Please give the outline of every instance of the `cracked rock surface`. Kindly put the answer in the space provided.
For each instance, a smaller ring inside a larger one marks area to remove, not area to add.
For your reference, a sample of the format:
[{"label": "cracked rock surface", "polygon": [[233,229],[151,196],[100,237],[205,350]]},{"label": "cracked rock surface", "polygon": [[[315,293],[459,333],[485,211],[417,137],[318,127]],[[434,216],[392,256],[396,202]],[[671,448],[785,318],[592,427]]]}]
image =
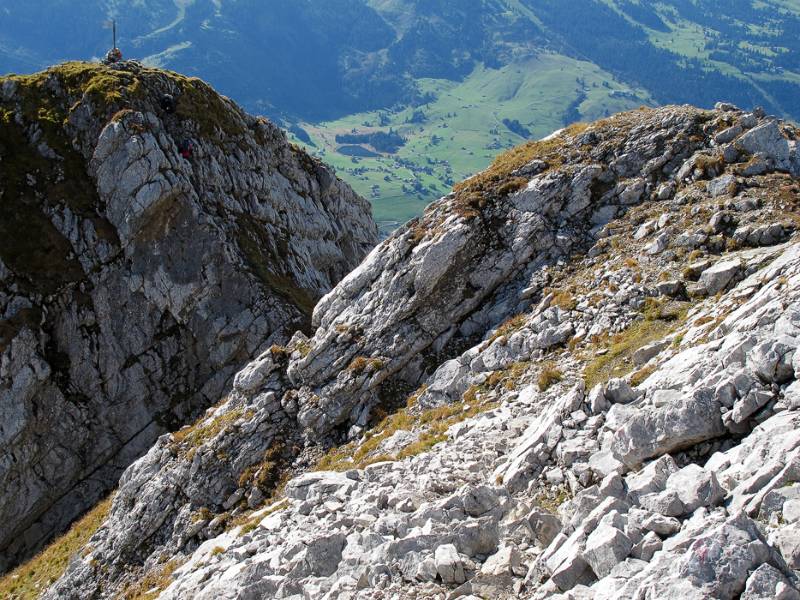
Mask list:
[{"label": "cracked rock surface", "polygon": [[[289,145],[283,133],[268,121],[249,116],[201,82],[127,63],[112,68],[71,62],[34,76],[3,78],[0,105],[0,439],[0,571],[30,555],[115,486],[122,471],[150,448],[157,438],[217,401],[241,365],[307,324],[313,304],[357,264],[378,240],[369,205],[325,167]],[[158,105],[166,92],[177,98],[178,112],[167,114]],[[194,151],[187,160],[177,149],[189,139]]]},{"label": "cracked rock surface", "polygon": [[[515,152],[438,202],[379,246],[315,306],[312,336],[299,332],[285,346],[269,348],[237,373],[232,392],[195,424],[159,438],[149,453],[126,470],[106,521],[44,598],[100,598],[146,590],[164,600],[261,598],[302,599],[449,598],[658,599],[797,597],[799,556],[797,539],[800,493],[800,245],[795,234],[800,195],[796,129],[773,118],[724,105],[710,112],[683,106],[634,111],[584,127],[573,127]],[[775,234],[738,236],[742,228]]]}]

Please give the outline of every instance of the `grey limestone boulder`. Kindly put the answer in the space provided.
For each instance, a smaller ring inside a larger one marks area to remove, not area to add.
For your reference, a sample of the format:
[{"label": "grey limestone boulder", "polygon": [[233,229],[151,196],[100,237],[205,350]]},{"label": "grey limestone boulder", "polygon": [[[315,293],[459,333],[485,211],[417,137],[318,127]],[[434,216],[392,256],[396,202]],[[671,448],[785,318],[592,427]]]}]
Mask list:
[{"label": "grey limestone boulder", "polygon": [[664,516],[660,514],[654,513],[645,518],[642,522],[642,529],[653,532],[661,536],[671,536],[681,530],[681,524],[679,520],[674,518]]},{"label": "grey limestone boulder", "polygon": [[745,588],[748,573],[771,560],[773,556],[769,547],[763,540],[754,522],[741,515],[732,518],[718,528],[699,537],[690,547],[681,560],[679,574],[704,587],[707,592],[719,598],[730,599],[737,597]]},{"label": "grey limestone boulder", "polygon": [[318,538],[309,543],[303,552],[294,569],[290,574],[295,577],[300,578],[307,574],[317,577],[327,577],[336,571],[341,560],[342,553],[346,540],[343,534],[339,533]]},{"label": "grey limestone boulder", "polygon": [[656,552],[662,549],[663,545],[661,538],[655,532],[648,532],[638,543],[634,545],[631,551],[631,556],[637,559],[648,562],[651,561]]},{"label": "grey limestone boulder", "polygon": [[486,560],[481,569],[482,574],[498,576],[503,575],[512,575],[524,573],[519,552],[514,546],[504,546]]},{"label": "grey limestone boulder", "polygon": [[713,197],[718,197],[735,192],[736,186],[736,178],[732,175],[728,174],[719,177],[708,183],[708,193]]},{"label": "grey limestone boulder", "polygon": [[634,390],[624,379],[612,379],[606,384],[605,391],[605,396],[607,400],[613,404],[630,404],[634,402],[641,396],[641,392]]},{"label": "grey limestone boulder", "polygon": [[437,572],[445,584],[461,584],[466,580],[462,561],[454,545],[449,544],[436,547],[434,560]]},{"label": "grey limestone boulder", "polygon": [[629,420],[615,433],[611,446],[612,451],[628,466],[640,464],[643,460],[661,455],[721,435],[724,431],[718,402],[704,394],[698,394],[674,404],[653,410],[641,410]]},{"label": "grey limestone boulder", "polygon": [[691,464],[670,475],[666,483],[666,489],[675,492],[683,504],[686,513],[694,512],[697,508],[714,506],[721,502],[725,495],[724,489],[720,486],[714,473],[706,470],[699,466]]},{"label": "grey limestone boulder", "polygon": [[795,570],[800,570],[800,523],[796,522],[780,529],[770,535],[770,540],[781,552],[789,567]]},{"label": "grey limestone boulder", "polygon": [[742,267],[740,262],[736,260],[729,260],[720,262],[705,270],[700,276],[700,282],[704,287],[708,294],[713,295],[721,291],[725,290],[734,279],[741,271]]},{"label": "grey limestone boulder", "polygon": [[631,540],[620,530],[610,525],[601,524],[588,537],[584,551],[583,556],[597,577],[601,578],[610,574],[614,567],[626,558],[630,553],[632,546]]},{"label": "grey limestone boulder", "polygon": [[783,384],[794,378],[794,370],[792,362],[799,342],[796,338],[784,335],[775,340],[770,340],[756,346],[747,355],[747,366],[751,369],[765,382]]},{"label": "grey limestone boulder", "polygon": [[538,508],[534,508],[530,514],[526,517],[537,540],[545,547],[550,545],[562,529],[562,525],[558,517]]},{"label": "grey limestone boulder", "polygon": [[758,126],[752,129],[739,138],[737,142],[738,146],[748,153],[761,155],[765,158],[773,160],[779,163],[786,161],[790,158],[790,148],[788,142],[781,132],[777,122],[771,121]]},{"label": "grey limestone boulder", "polygon": [[[635,351],[633,356],[633,360],[636,365],[644,365],[670,345],[668,341],[657,341],[642,347]],[[673,296],[678,294],[672,293],[674,294],[667,294]]]},{"label": "grey limestone boulder", "polygon": [[800,600],[800,593],[779,570],[768,564],[765,564],[758,567],[750,576],[747,580],[745,590],[739,600]]},{"label": "grey limestone boulder", "polygon": [[475,517],[480,517],[498,507],[500,503],[500,498],[495,490],[487,486],[477,486],[465,489],[462,498],[464,509],[468,515]]}]

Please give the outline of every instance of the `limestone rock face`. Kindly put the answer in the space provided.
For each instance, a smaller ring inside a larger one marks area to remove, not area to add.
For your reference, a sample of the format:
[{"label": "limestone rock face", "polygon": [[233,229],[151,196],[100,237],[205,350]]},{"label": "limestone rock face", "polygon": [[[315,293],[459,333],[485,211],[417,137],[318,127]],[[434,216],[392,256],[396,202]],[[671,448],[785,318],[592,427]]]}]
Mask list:
[{"label": "limestone rock face", "polygon": [[615,433],[612,449],[618,458],[630,466],[638,465],[645,459],[656,457],[721,435],[724,431],[720,413],[720,407],[712,399],[700,394],[696,397],[683,400],[645,412],[640,411],[625,423],[623,427]]},{"label": "limestone rock face", "polygon": [[[268,121],[249,116],[201,82],[127,63],[115,68],[70,63],[35,76],[4,79],[0,126],[0,520],[0,570],[31,553],[114,487],[122,471],[151,447],[156,438],[217,401],[240,366],[274,343],[284,342],[309,321],[312,305],[356,265],[377,240],[369,205],[322,165],[288,144],[283,133]],[[177,98],[178,111],[167,114],[158,104],[166,92]],[[186,159],[178,149],[191,141],[193,154]]]},{"label": "limestone rock face", "polygon": [[[573,127],[503,157],[386,240],[315,306],[312,333],[297,332],[285,346],[272,348],[241,368],[230,394],[193,425],[164,436],[125,472],[107,518],[45,599],[107,598],[145,586],[162,600],[238,598],[351,598],[462,597],[575,599],[794,597],[797,591],[797,502],[800,485],[800,358],[800,249],[790,214],[800,205],[794,126],[723,104],[713,112],[684,107],[635,111],[584,127]],[[737,241],[736,230],[776,225],[788,234],[755,245]],[[728,184],[709,191],[709,182],[728,175]],[[720,211],[733,216],[710,221]]]}]

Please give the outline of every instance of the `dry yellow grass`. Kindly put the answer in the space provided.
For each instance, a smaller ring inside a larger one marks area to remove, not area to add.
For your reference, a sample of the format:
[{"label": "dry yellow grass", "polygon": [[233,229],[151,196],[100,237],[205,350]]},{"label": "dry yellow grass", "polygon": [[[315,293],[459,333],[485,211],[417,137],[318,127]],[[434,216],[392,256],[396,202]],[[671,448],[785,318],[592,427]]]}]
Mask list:
[{"label": "dry yellow grass", "polygon": [[562,372],[556,367],[555,363],[549,362],[544,364],[540,372],[537,380],[540,391],[544,392],[557,383],[563,380],[564,377]]},{"label": "dry yellow grass", "polygon": [[[616,377],[623,377],[633,370],[632,356],[635,351],[650,343],[661,339],[674,332],[685,319],[688,311],[688,304],[682,303],[647,302],[643,314],[643,319],[634,323],[624,331],[610,337],[602,343],[607,351],[604,355],[595,357],[585,368],[584,375],[587,389]],[[637,380],[645,374],[643,372]]]},{"label": "dry yellow grass", "polygon": [[56,540],[32,559],[0,578],[0,598],[7,600],[33,600],[63,575],[71,559],[84,550],[91,536],[96,532],[107,516],[114,496],[110,496],[71,526],[68,532]]},{"label": "dry yellow grass", "polygon": [[118,597],[119,600],[155,600],[163,590],[167,588],[171,582],[173,573],[182,565],[184,561],[177,559],[172,559],[160,565],[144,574],[139,580],[125,587]]},{"label": "dry yellow grass", "polygon": [[[329,450],[317,463],[316,470],[323,471],[342,471],[352,469],[362,469],[371,464],[388,460],[401,460],[424,452],[447,439],[446,432],[450,426],[496,407],[497,403],[481,401],[480,394],[483,390],[474,385],[464,395],[462,401],[427,410],[417,414],[412,412],[417,402],[409,400],[410,406],[384,418],[379,424],[365,434],[364,438]],[[419,434],[415,441],[392,456],[379,452],[380,444],[398,431],[415,431]]]},{"label": "dry yellow grass", "polygon": [[577,305],[577,301],[571,290],[556,290],[552,299],[551,305],[566,311],[571,311],[575,309]]},{"label": "dry yellow grass", "polygon": [[657,368],[651,364],[650,366],[646,366],[640,369],[633,374],[630,381],[631,386],[636,387],[640,385],[651,375],[655,372]]},{"label": "dry yellow grass", "polygon": [[[198,448],[215,437],[224,430],[228,428],[241,418],[250,419],[255,413],[251,410],[246,411],[241,406],[209,420],[205,415],[192,425],[184,428],[172,434],[172,443],[180,448],[181,455],[191,457]],[[224,399],[218,406],[228,400]]]},{"label": "dry yellow grass", "polygon": [[559,135],[547,140],[531,141],[514,148],[498,156],[488,169],[453,187],[456,194],[455,207],[456,212],[466,218],[475,218],[491,200],[502,198],[522,188],[528,181],[524,178],[514,177],[511,173],[536,159],[544,160],[550,169],[564,165],[566,148],[572,143],[573,137],[583,132],[589,125],[578,123],[568,127]]},{"label": "dry yellow grass", "polygon": [[369,358],[361,356],[354,358],[347,369],[357,375],[361,374],[370,368],[372,372],[376,372],[383,368],[384,364],[384,361],[378,358]]},{"label": "dry yellow grass", "polygon": [[258,463],[252,465],[244,470],[239,477],[238,484],[240,488],[248,488],[254,485],[260,489],[264,494],[268,494],[272,493],[279,482],[285,466],[285,461],[282,456],[284,447],[282,443],[276,442],[264,452],[262,460]]},{"label": "dry yellow grass", "polygon": [[[243,536],[257,528],[262,521],[269,516],[275,513],[288,508],[289,504],[289,500],[285,499],[274,504],[264,512],[260,512],[256,514],[249,512],[240,515],[230,522],[230,529],[237,527],[241,527],[239,534]],[[265,504],[269,505],[270,501]]]},{"label": "dry yellow grass", "polygon": [[490,339],[490,343],[502,337],[511,335],[520,329],[524,326],[527,318],[525,314],[519,314],[508,319],[498,327],[496,331]]}]

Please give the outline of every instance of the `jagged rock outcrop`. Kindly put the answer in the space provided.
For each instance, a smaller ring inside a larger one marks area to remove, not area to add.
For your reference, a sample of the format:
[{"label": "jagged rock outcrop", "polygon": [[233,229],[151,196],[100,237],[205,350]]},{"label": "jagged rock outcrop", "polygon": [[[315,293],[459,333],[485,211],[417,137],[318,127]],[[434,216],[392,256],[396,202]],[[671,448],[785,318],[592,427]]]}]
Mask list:
[{"label": "jagged rock outcrop", "polygon": [[[70,63],[37,75],[0,79],[0,523],[0,570],[26,556],[106,494],[124,469],[150,447],[157,437],[220,399],[239,367],[274,343],[285,343],[296,329],[307,327],[313,304],[361,260],[378,239],[368,204],[324,166],[288,144],[283,133],[268,121],[249,116],[200,81],[127,63],[111,67]],[[177,109],[161,103],[165,93],[174,96]]]},{"label": "jagged rock outcrop", "polygon": [[502,156],[488,171],[471,179],[382,244],[314,308],[314,335],[296,334],[287,347],[273,347],[238,373],[231,394],[194,426],[161,437],[150,452],[125,472],[107,520],[44,598],[101,598],[146,587],[162,599],[487,597],[496,598],[797,598],[800,407],[797,391],[800,308],[800,247],[795,236],[800,195],[797,129],[771,118],[722,105],[712,111],[677,106],[622,114],[589,126],[576,126]]}]

